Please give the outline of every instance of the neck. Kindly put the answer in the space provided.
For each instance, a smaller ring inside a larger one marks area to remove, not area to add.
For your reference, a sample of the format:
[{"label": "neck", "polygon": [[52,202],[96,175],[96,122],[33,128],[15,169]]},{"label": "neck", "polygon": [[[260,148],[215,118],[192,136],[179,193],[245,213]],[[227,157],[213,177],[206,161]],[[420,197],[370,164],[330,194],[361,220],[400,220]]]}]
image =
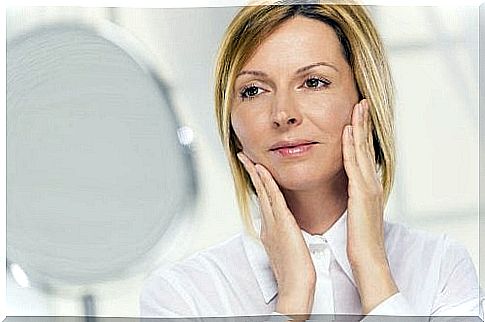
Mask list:
[{"label": "neck", "polygon": [[307,190],[285,190],[283,191],[288,207],[293,214],[300,228],[311,234],[323,234],[337,221],[344,212],[347,207],[348,196],[347,194],[348,178],[343,170],[330,181],[317,187],[313,187]]}]

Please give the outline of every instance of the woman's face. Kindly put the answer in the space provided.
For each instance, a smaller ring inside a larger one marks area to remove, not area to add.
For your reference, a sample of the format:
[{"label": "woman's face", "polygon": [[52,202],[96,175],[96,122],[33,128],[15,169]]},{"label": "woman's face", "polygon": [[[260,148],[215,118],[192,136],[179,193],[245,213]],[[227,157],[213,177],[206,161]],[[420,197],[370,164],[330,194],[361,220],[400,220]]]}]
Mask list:
[{"label": "woman's face", "polygon": [[235,92],[231,112],[231,123],[245,153],[253,162],[263,164],[271,173],[281,188],[289,190],[303,190],[327,184],[343,173],[342,144],[343,126],[351,123],[351,114],[353,107],[358,101],[358,95],[352,72],[344,57],[338,38],[331,27],[317,20],[297,16],[286,21],[267,38],[257,49],[253,56],[242,69],[235,81]]}]

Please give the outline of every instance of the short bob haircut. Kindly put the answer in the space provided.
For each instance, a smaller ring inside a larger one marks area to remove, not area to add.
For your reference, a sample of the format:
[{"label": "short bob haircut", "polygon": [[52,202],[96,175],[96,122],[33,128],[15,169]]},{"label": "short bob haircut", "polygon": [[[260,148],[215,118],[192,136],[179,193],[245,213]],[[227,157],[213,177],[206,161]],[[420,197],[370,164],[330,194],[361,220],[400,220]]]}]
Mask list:
[{"label": "short bob haircut", "polygon": [[220,137],[231,168],[239,207],[243,223],[246,229],[253,237],[257,236],[254,229],[250,207],[251,198],[255,196],[255,190],[249,176],[243,166],[238,160],[236,154],[242,150],[241,145],[231,125],[231,107],[234,91],[235,78],[263,41],[268,36],[285,21],[296,16],[301,16],[320,21],[332,27],[340,42],[343,54],[352,71],[360,99],[368,98],[377,172],[384,190],[384,201],[386,205],[393,184],[395,164],[394,125],[394,90],[389,66],[381,40],[367,10],[362,5],[348,4],[335,4],[317,3],[311,4],[291,4],[279,2],[271,4],[246,6],[238,12],[227,29],[219,49],[215,72],[215,111]]}]

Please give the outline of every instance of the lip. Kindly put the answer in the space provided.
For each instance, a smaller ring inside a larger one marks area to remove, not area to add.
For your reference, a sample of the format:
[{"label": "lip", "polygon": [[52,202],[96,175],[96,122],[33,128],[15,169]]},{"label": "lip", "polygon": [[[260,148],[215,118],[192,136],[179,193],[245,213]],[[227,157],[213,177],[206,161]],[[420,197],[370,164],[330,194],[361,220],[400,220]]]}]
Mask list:
[{"label": "lip", "polygon": [[308,140],[288,140],[286,141],[281,141],[276,143],[272,145],[269,151],[273,154],[279,157],[284,158],[298,158],[307,155],[314,146],[320,142]]},{"label": "lip", "polygon": [[274,151],[285,148],[292,148],[300,146],[304,146],[318,143],[318,142],[310,140],[302,139],[296,139],[294,140],[286,140],[277,142],[270,147],[269,149],[270,151]]}]

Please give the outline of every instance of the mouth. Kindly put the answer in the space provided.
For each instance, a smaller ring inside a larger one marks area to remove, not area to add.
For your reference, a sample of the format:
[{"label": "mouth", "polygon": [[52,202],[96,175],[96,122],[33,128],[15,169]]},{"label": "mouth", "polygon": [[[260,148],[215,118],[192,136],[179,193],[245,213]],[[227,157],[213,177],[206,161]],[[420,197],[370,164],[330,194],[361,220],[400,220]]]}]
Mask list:
[{"label": "mouth", "polygon": [[296,142],[286,141],[277,143],[268,150],[277,156],[286,158],[291,157],[300,157],[305,155],[310,152],[314,145],[319,144],[319,142],[311,141],[300,141]]},{"label": "mouth", "polygon": [[299,141],[282,141],[278,142],[270,147],[269,151],[276,151],[284,149],[293,149],[301,147],[312,145],[320,143],[315,141],[301,140],[297,140]]}]

